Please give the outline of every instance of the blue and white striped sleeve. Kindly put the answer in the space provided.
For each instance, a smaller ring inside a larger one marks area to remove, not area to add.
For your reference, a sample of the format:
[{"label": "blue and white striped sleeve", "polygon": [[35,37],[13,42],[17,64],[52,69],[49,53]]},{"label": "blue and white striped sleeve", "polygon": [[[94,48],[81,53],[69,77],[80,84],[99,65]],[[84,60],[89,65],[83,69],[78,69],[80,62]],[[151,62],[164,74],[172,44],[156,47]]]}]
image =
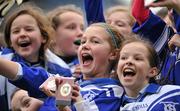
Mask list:
[{"label": "blue and white striped sleeve", "polygon": [[133,32],[140,35],[140,36],[144,37],[149,40],[153,43],[155,48],[158,53],[160,53],[167,43],[169,39],[170,38],[171,38],[174,33],[174,32],[171,27],[168,27],[164,21],[159,17],[155,15],[151,12],[149,17],[144,23],[140,25],[137,23],[136,22],[134,26],[133,27]]}]

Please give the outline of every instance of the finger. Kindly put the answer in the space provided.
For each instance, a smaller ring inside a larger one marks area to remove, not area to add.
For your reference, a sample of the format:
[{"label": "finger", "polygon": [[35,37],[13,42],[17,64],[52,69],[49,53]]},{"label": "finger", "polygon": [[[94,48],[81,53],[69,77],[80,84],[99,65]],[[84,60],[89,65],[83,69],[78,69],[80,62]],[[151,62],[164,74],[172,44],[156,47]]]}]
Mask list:
[{"label": "finger", "polygon": [[168,42],[168,46],[170,50],[170,51],[174,51],[175,49],[175,47],[173,43],[172,42]]},{"label": "finger", "polygon": [[57,87],[58,86],[64,81],[60,78],[62,77],[55,77],[55,81]]},{"label": "finger", "polygon": [[147,5],[147,7],[163,7],[168,5],[168,1],[164,0],[161,0],[161,1],[150,3],[152,4]]},{"label": "finger", "polygon": [[63,108],[63,111],[73,111],[67,106]]}]

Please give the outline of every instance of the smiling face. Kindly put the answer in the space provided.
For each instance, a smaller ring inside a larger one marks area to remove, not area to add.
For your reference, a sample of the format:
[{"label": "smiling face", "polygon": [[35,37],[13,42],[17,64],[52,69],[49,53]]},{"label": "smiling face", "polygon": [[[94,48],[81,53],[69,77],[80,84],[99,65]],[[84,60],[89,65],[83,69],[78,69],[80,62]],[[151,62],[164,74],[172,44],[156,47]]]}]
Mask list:
[{"label": "smiling face", "polygon": [[[150,54],[148,49],[144,46],[144,44],[137,42],[131,42],[133,43],[129,43],[125,45],[124,45],[120,52],[120,56],[118,64],[118,68],[117,71],[119,79],[121,82],[127,93],[132,94],[133,91],[133,93],[138,94],[138,93],[143,87],[149,83],[150,78],[154,77],[157,73],[156,74],[157,69],[155,67],[151,67],[150,65],[149,58],[149,54]],[[134,95],[130,95],[132,96]]]},{"label": "smiling face", "polygon": [[89,26],[84,33],[82,38],[81,39],[81,44],[78,50],[78,59],[79,57],[81,71],[83,74],[84,79],[88,79],[102,77],[104,77],[109,74],[110,60],[114,55],[112,53],[112,48],[110,44],[110,39],[109,35],[103,27],[97,26]]},{"label": "smiling face", "polygon": [[38,110],[43,103],[43,102],[39,100],[28,96],[28,95],[27,91],[21,90],[17,90],[19,91],[15,92],[15,94],[14,94],[12,99],[11,102],[12,111],[38,111]]},{"label": "smiling face", "polygon": [[55,48],[55,53],[60,55],[63,56],[73,56],[77,55],[77,52],[78,46],[74,44],[74,41],[81,38],[83,33],[84,25],[84,23],[83,16],[75,12],[72,12],[68,11],[70,12],[65,12],[60,15],[59,16],[60,23],[56,30],[56,36],[54,41],[55,43],[54,50]]},{"label": "smiling face", "polygon": [[44,40],[41,34],[40,30],[36,21],[33,17],[27,14],[21,14],[23,15],[19,15],[12,23],[10,31],[10,37],[11,45],[16,52],[21,56],[25,58],[27,61],[32,62],[36,62],[38,60],[40,47],[41,47],[42,43],[44,43],[47,41],[45,40]]}]

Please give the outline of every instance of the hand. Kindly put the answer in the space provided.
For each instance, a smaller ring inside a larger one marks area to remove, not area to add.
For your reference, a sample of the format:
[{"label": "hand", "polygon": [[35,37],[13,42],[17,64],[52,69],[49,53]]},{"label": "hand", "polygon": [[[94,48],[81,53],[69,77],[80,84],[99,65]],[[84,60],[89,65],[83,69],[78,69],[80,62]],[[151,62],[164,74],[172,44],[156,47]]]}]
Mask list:
[{"label": "hand", "polygon": [[61,106],[57,108],[60,110],[58,111],[72,111],[69,106]]},{"label": "hand", "polygon": [[[43,91],[47,96],[51,96],[55,97],[55,92],[57,88],[58,85],[62,83],[62,81],[61,77],[49,77],[40,87],[41,91]],[[48,88],[48,84],[49,84],[54,87],[53,90],[49,87]]]},{"label": "hand", "polygon": [[172,8],[176,10],[176,11],[180,13],[180,0],[157,0],[157,2],[152,3],[147,6],[148,7],[163,7]]},{"label": "hand", "polygon": [[74,73],[73,72],[73,77],[78,78],[80,78],[81,74],[81,70],[80,65],[76,65],[75,68],[76,66]]},{"label": "hand", "polygon": [[180,47],[180,35],[179,34],[175,34],[170,40],[168,43],[169,49],[173,51],[175,50],[175,47]]},{"label": "hand", "polygon": [[76,84],[72,85],[73,90],[72,91],[72,97],[71,97],[74,103],[75,102],[79,102],[83,101],[83,99],[80,93],[80,87],[75,83]]}]

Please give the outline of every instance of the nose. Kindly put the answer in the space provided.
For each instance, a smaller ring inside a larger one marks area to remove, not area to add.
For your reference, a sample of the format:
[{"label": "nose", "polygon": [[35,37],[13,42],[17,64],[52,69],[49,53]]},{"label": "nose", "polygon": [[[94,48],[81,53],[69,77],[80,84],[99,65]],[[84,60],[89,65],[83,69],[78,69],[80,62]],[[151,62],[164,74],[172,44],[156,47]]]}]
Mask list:
[{"label": "nose", "polygon": [[80,28],[78,28],[77,31],[77,38],[81,38],[83,34],[83,30]]},{"label": "nose", "polygon": [[130,66],[128,65],[132,65],[132,62],[131,61],[127,61],[126,64],[126,65]]},{"label": "nose", "polygon": [[87,50],[91,47],[89,47],[89,44],[90,43],[86,42],[82,44],[82,50]]},{"label": "nose", "polygon": [[25,30],[21,29],[19,34],[22,38],[23,37],[27,35],[27,32]]},{"label": "nose", "polygon": [[128,59],[127,60],[125,64],[128,65],[128,66],[133,64],[133,60],[130,58]]}]

